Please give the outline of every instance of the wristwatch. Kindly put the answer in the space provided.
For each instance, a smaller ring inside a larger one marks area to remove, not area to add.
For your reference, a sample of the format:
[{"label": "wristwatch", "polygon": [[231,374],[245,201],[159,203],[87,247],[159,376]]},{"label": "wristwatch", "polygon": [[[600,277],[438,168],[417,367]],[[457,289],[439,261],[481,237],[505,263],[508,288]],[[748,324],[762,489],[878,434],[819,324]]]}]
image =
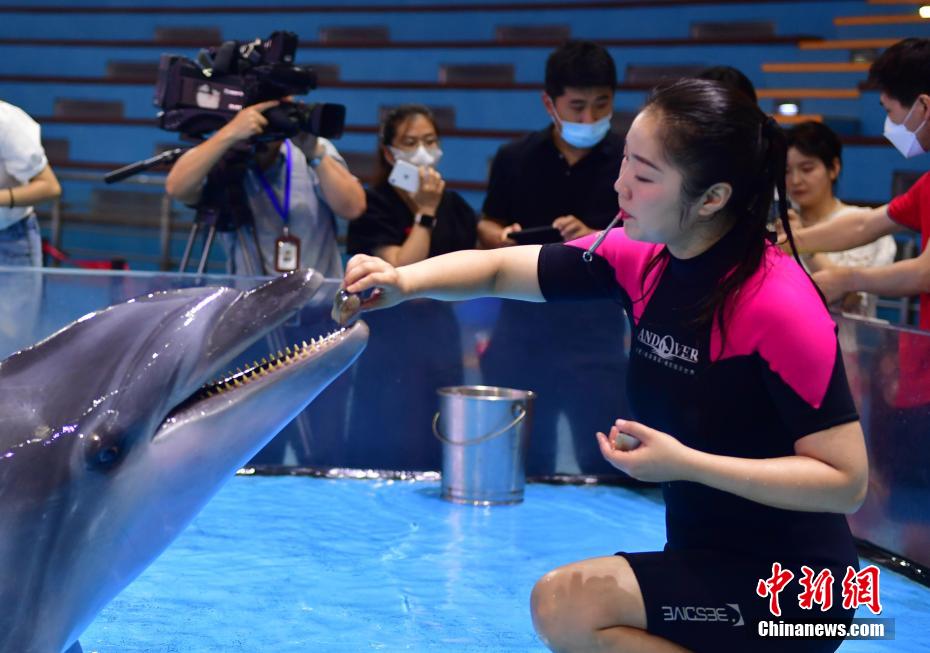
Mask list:
[{"label": "wristwatch", "polygon": [[434,226],[435,222],[435,217],[432,215],[420,212],[418,212],[414,217],[414,224],[422,226],[428,229],[430,229]]}]

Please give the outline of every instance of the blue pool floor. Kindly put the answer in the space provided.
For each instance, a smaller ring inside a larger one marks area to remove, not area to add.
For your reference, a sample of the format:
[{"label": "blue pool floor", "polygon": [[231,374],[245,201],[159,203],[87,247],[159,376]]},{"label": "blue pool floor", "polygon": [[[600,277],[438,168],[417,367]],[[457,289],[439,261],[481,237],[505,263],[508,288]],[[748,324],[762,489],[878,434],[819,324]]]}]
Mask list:
[{"label": "blue pool floor", "polygon": [[[307,652],[356,653],[366,651],[442,653],[544,651],[531,626],[528,596],[537,577],[558,565],[619,550],[657,549],[664,543],[663,505],[655,492],[613,487],[528,485],[525,504],[487,508],[456,505],[440,500],[438,481],[328,480],[303,477],[237,477],[231,480],[173,545],[102,612],[81,638],[85,653]],[[895,618],[896,640],[848,642],[839,649],[843,653],[928,651],[925,622],[930,612],[930,590],[883,568],[880,589],[886,617]]]}]

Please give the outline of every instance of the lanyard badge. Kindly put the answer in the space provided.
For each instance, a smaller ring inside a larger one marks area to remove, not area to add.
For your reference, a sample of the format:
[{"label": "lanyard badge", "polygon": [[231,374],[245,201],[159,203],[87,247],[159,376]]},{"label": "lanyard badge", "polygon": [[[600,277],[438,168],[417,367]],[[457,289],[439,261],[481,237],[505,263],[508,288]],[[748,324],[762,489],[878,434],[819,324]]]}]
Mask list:
[{"label": "lanyard badge", "polygon": [[273,188],[260,169],[256,168],[258,179],[283,223],[282,235],[275,242],[275,269],[279,272],[289,272],[297,269],[300,264],[300,239],[290,234],[288,229],[292,171],[292,148],[290,140],[285,140],[286,152],[286,172],[283,205],[279,202]]},{"label": "lanyard badge", "polygon": [[282,236],[275,241],[275,269],[279,272],[287,272],[295,270],[299,267],[300,257],[300,241],[297,237],[290,235],[285,225]]}]

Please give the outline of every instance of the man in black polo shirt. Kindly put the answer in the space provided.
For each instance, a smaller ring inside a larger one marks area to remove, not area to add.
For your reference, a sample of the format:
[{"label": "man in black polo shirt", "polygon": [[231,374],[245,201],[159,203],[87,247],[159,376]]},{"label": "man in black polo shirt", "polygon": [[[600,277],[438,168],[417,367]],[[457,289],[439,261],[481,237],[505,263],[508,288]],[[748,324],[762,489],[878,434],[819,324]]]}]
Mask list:
[{"label": "man in black polo shirt", "polygon": [[[552,226],[565,241],[605,228],[619,210],[613,184],[619,171],[623,147],[622,139],[609,130],[617,76],[614,62],[605,48],[587,41],[569,41],[548,56],[542,102],[553,124],[500,148],[494,160],[478,230],[480,244],[486,248],[514,245],[510,233],[536,227]],[[594,436],[601,423],[610,423],[625,411],[625,357],[622,331],[617,330],[619,306],[601,302],[542,305],[505,301],[481,365],[483,380],[488,384],[535,390],[538,394],[526,471],[532,475],[559,473],[615,473],[601,458]]]},{"label": "man in black polo shirt", "polygon": [[511,232],[533,227],[552,226],[559,230],[564,240],[574,239],[605,227],[617,212],[617,199],[612,187],[618,173],[623,150],[622,139],[609,130],[617,75],[614,63],[607,50],[593,43],[584,41],[569,41],[548,57],[542,102],[553,124],[500,148],[493,162],[486,196],[478,229],[481,245],[488,248],[515,244],[508,236]]}]

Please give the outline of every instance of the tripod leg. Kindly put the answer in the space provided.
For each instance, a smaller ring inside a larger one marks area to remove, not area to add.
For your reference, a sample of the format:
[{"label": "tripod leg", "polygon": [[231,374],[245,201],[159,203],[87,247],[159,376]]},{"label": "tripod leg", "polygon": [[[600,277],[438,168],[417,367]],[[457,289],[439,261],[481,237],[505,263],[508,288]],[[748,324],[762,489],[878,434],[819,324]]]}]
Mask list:
[{"label": "tripod leg", "polygon": [[237,233],[239,244],[243,254],[242,258],[245,269],[241,272],[249,276],[261,275],[265,275],[264,261],[260,252],[257,234],[253,230],[253,240],[255,247],[254,251],[258,258],[257,265],[252,255],[253,251],[249,247],[249,243],[246,234],[244,233],[245,227],[237,229]]},{"label": "tripod leg", "polygon": [[198,274],[203,274],[210,252],[217,228],[212,224],[208,230],[206,239],[204,245],[197,271]]},{"label": "tripod leg", "polygon": [[201,224],[195,220],[192,224],[179,267],[179,272],[184,273],[188,264],[193,245],[199,231]]}]

